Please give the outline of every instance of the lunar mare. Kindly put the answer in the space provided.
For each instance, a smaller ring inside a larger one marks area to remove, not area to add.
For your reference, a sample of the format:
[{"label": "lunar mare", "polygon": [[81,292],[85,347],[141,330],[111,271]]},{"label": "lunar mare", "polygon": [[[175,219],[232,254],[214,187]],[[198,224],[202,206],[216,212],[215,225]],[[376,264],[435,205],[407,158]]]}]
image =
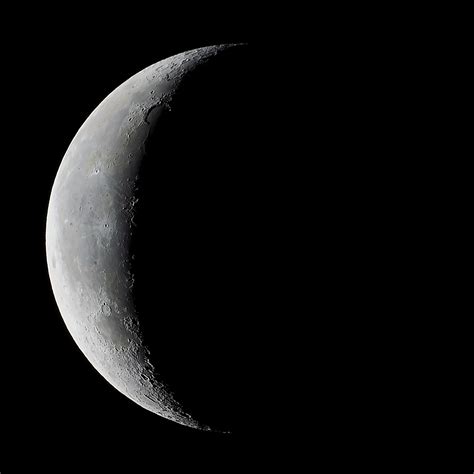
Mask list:
[{"label": "lunar mare", "polygon": [[56,301],[67,328],[83,353],[100,374],[119,391],[144,408],[165,418],[187,426],[207,430],[212,428],[193,418],[160,375],[160,368],[151,360],[149,348],[144,344],[141,324],[133,300],[135,278],[130,244],[137,229],[135,210],[138,203],[137,182],[148,139],[159,119],[173,107],[173,98],[187,74],[235,45],[223,45],[204,48],[182,53],[152,65],[130,78],[116,89],[94,110],[73,139],[60,165],[52,190],[48,211],[46,229],[46,248],[48,269]]}]

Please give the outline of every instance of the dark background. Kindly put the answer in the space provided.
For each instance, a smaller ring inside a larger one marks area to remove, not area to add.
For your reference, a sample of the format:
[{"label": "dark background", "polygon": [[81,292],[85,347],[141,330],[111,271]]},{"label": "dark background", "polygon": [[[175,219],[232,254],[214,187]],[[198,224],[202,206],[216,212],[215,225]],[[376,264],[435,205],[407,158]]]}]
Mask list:
[{"label": "dark background", "polygon": [[[262,424],[242,426],[232,435],[199,432],[173,423],[142,409],[117,391],[100,376],[85,358],[66,329],[55,303],[47,272],[44,237],[48,200],[57,169],[68,146],[78,129],[97,105],[115,88],[132,75],[155,62],[183,51],[213,44],[246,42],[260,49],[269,38],[257,33],[252,16],[232,8],[219,19],[193,28],[160,17],[161,11],[131,5],[117,16],[95,12],[29,10],[26,18],[10,17],[14,28],[4,35],[5,59],[11,72],[5,76],[4,105],[9,124],[7,135],[11,144],[6,150],[3,189],[6,215],[2,232],[8,246],[4,262],[8,275],[3,286],[6,297],[11,301],[2,312],[7,322],[3,336],[6,362],[2,398],[3,451],[19,472],[22,465],[59,466],[74,462],[89,463],[97,459],[116,469],[132,463],[137,473],[145,466],[158,469],[155,460],[169,461],[179,468],[194,460],[207,464],[218,463],[224,471],[250,457],[252,452],[259,449]],[[149,16],[147,26],[137,16]],[[262,116],[262,107],[257,107],[255,111]]]}]

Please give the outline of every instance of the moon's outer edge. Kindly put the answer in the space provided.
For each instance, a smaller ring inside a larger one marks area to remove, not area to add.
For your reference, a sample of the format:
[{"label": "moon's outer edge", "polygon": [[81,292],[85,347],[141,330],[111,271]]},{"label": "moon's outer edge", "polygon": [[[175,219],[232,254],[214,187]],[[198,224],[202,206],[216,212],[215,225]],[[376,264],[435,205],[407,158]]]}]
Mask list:
[{"label": "moon's outer edge", "polygon": [[[133,232],[134,180],[138,175],[140,157],[127,152],[143,145],[150,126],[168,108],[182,78],[190,71],[224,50],[238,45],[226,44],[187,51],[163,60],[140,71],[111,92],[88,117],[73,139],[61,163],[52,188],[46,223],[46,250],[48,270],[55,298],[64,321],[75,342],[96,370],[116,389],[147,410],[183,425],[204,430],[212,430],[191,417],[179,403],[159,377],[159,370],[149,362],[147,349],[143,345],[138,319],[130,302],[130,294],[133,283],[127,245]],[[119,123],[112,122],[121,112],[124,119]],[[113,294],[111,289],[110,278],[115,278]],[[110,272],[110,266],[119,273]],[[153,109],[155,118],[150,117]],[[123,259],[116,261],[119,254]]]}]

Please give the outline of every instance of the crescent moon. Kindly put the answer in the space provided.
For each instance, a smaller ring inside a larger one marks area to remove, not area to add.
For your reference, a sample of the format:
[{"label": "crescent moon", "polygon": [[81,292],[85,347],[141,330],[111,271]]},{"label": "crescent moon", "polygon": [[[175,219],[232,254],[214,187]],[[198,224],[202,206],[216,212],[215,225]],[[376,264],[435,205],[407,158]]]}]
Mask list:
[{"label": "crescent moon", "polygon": [[133,242],[139,228],[136,221],[139,204],[138,184],[149,138],[159,127],[160,120],[172,109],[174,98],[188,75],[236,45],[219,45],[185,52],[156,63],[133,76],[116,89],[94,110],[74,137],[61,163],[52,189],[46,222],[46,249],[48,270],[55,298],[64,322],[77,345],[97,371],[120,392],[145,409],[182,425],[203,430],[215,429],[195,418],[181,402],[163,376],[146,341],[142,321],[136,305]]}]

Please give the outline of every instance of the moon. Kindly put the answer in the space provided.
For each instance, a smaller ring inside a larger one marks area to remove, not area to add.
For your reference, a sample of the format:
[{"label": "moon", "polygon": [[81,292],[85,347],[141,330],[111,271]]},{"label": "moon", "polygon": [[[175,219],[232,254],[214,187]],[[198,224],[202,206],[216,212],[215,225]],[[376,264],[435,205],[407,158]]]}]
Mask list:
[{"label": "moon", "polygon": [[239,265],[245,265],[244,249],[248,238],[241,225],[242,203],[250,185],[244,184],[246,153],[242,142],[246,135],[242,107],[249,87],[245,80],[246,45],[219,45],[187,51],[154,64],[127,80],[105,98],[82,125],[67,150],[58,170],[51,193],[46,222],[46,250],[48,270],[55,298],[64,322],[77,345],[96,370],[121,393],[143,408],[174,422],[201,430],[230,431],[234,387],[242,384],[241,374],[235,367],[229,333],[242,304],[237,294],[243,292]]}]

